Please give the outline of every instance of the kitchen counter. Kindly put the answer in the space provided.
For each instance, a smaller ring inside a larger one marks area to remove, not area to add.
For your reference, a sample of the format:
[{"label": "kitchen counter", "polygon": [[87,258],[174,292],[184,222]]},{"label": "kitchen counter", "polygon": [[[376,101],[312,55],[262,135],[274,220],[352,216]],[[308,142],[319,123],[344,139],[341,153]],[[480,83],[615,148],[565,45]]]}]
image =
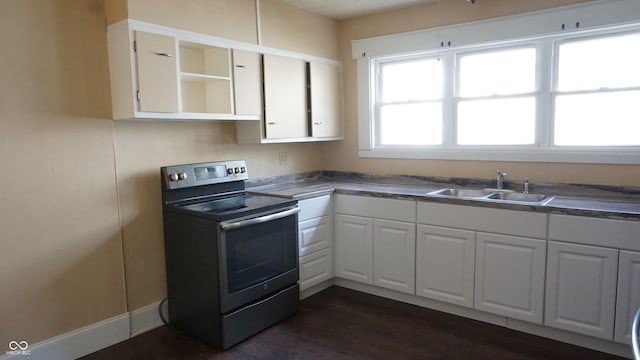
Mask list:
[{"label": "kitchen counter", "polygon": [[[277,177],[266,179],[252,180],[248,182],[247,190],[252,192],[301,200],[335,193],[343,194],[403,199],[483,207],[573,215],[640,221],[640,192],[635,188],[619,188],[577,185],[534,184],[536,192],[555,197],[545,205],[508,202],[484,199],[456,198],[433,195],[428,193],[445,188],[491,188],[493,184],[486,180],[442,178],[387,175],[372,175],[356,173],[326,172],[316,172],[307,174]],[[514,184],[507,183],[505,188],[513,188]]]}]

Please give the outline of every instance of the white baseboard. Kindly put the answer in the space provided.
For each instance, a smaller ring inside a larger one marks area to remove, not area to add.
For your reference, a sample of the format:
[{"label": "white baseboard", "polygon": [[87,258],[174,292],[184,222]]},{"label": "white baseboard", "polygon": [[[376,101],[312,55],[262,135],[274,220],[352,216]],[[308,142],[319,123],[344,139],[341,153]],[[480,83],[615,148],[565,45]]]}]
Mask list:
[{"label": "white baseboard", "polygon": [[[159,307],[161,302],[157,302],[129,312],[130,314],[130,327],[131,331],[130,336],[133,337],[161,326],[164,324],[159,314]],[[162,309],[164,318],[168,320],[167,302],[165,302]]]},{"label": "white baseboard", "polygon": [[627,358],[632,358],[631,346],[616,343],[592,337],[512,319],[502,316],[490,314],[482,311],[445,303],[378,287],[340,278],[334,278],[334,284],[338,286],[411,304],[472,319],[492,324],[570,344]]},{"label": "white baseboard", "polygon": [[130,334],[130,317],[128,313],[125,313],[60,335],[34,344],[29,344],[25,350],[17,350],[21,353],[16,354],[6,353],[0,356],[1,360],[11,359],[15,360],[19,359],[24,360],[64,360],[75,359],[128,339]]},{"label": "white baseboard", "polygon": [[[25,350],[18,349],[15,353],[7,352],[0,354],[0,360],[64,360],[75,359],[87,355],[163,325],[158,310],[160,301],[135,310],[86,326],[34,344],[29,344]],[[166,301],[163,305],[163,316],[168,319]]]}]

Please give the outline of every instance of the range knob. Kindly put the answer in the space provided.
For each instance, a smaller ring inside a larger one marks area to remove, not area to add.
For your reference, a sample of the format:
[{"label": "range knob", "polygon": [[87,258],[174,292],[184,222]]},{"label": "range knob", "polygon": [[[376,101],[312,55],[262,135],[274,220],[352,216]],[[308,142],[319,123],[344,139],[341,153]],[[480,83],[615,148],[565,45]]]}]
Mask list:
[{"label": "range knob", "polygon": [[246,167],[241,167],[240,169],[241,173],[246,173],[247,169],[246,171]]},{"label": "range knob", "polygon": [[178,174],[178,178],[179,180],[183,180],[187,179],[187,174],[185,172],[181,172],[183,173]]},{"label": "range knob", "polygon": [[234,169],[232,168],[228,168],[227,170],[227,174],[231,175],[234,174]]},{"label": "range knob", "polygon": [[179,177],[177,173],[171,173],[173,174],[169,174],[169,180],[172,181],[176,181],[180,178]]}]

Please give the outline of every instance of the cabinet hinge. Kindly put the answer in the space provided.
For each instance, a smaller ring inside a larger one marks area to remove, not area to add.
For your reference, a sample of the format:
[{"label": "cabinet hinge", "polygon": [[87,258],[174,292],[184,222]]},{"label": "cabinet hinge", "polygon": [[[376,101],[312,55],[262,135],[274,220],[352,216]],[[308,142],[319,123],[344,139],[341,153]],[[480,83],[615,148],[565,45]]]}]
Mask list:
[{"label": "cabinet hinge", "polygon": [[138,89],[136,92],[136,100],[139,101],[140,101],[140,92]]},{"label": "cabinet hinge", "polygon": [[133,44],[133,51],[136,52],[137,52],[137,41],[134,41]]}]

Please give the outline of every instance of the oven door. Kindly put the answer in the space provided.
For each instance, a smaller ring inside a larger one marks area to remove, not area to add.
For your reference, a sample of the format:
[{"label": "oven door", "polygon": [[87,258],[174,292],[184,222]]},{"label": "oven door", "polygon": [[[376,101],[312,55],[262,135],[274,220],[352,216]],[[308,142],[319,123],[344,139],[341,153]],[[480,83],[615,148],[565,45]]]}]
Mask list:
[{"label": "oven door", "polygon": [[219,227],[220,253],[221,311],[225,313],[265,297],[298,282],[298,217],[299,207],[288,207],[275,213],[259,214],[254,217],[222,222]]}]

